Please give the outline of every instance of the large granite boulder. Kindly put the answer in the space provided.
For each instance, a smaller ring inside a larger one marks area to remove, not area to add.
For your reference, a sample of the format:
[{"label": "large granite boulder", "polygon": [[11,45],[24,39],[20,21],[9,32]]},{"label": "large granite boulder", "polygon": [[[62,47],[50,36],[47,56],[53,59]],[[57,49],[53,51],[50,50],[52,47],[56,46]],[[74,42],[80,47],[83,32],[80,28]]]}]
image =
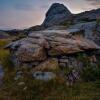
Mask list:
[{"label": "large granite boulder", "polygon": [[56,3],[54,3],[50,8],[46,14],[46,17],[42,25],[46,27],[57,25],[58,25],[67,20],[72,16],[71,12],[62,4]]},{"label": "large granite boulder", "polygon": [[[32,64],[38,61],[38,63],[39,67],[36,68],[38,68],[42,69],[40,70],[47,68],[47,65],[53,60],[48,60],[46,59],[56,57],[64,55],[73,54],[81,52],[91,51],[100,49],[100,47],[91,40],[85,38],[84,35],[84,31],[80,29],[76,28],[70,28],[66,30],[48,30],[47,30],[35,32],[30,33],[27,38],[24,38],[20,40],[11,43],[5,48],[9,48],[15,59],[16,57],[18,61],[19,62],[24,63],[28,63]],[[56,62],[55,60],[52,61]],[[44,63],[41,63],[42,61]],[[38,65],[36,64],[35,64],[36,66]],[[40,62],[41,64],[39,65]],[[53,66],[52,64],[51,66]]]}]

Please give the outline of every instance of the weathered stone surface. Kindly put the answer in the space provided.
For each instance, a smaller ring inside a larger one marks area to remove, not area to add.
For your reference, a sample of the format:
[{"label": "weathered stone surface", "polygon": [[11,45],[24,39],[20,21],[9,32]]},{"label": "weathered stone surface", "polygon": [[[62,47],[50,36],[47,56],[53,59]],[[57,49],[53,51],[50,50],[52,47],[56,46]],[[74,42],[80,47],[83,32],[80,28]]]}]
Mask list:
[{"label": "weathered stone surface", "polygon": [[77,29],[75,28],[79,29],[84,30],[84,35],[87,39],[88,38],[92,39],[94,35],[94,34],[93,30],[94,31],[96,27],[96,21],[94,21],[90,22],[80,23],[73,25],[72,26],[71,24],[70,29]]},{"label": "weathered stone surface", "polygon": [[50,52],[49,51],[49,55],[54,56],[60,55],[69,54],[75,53],[81,51],[79,48],[75,48],[74,46],[74,48],[65,46],[57,46],[53,48],[52,48]]},{"label": "weathered stone surface", "polygon": [[66,40],[66,44],[60,44],[62,45],[57,44],[49,51],[49,55],[53,56],[54,54],[54,56],[67,54],[71,54],[84,51],[84,50],[88,50],[97,49],[95,48],[99,49],[99,46],[98,46],[93,42],[86,39],[81,39],[77,40],[79,39],[73,40],[74,39],[69,39],[68,43]]},{"label": "weathered stone surface", "polygon": [[34,68],[33,67],[33,71],[41,71],[50,70],[48,71],[53,70],[54,71],[59,69],[58,60],[56,58],[52,58],[50,59],[49,59],[45,61],[39,65]]},{"label": "weathered stone surface", "polygon": [[46,72],[36,71],[38,72],[34,72],[33,75],[34,78],[39,80],[48,81],[55,78],[57,76],[52,72]]},{"label": "weathered stone surface", "polygon": [[46,59],[46,54],[44,48],[42,47],[31,45],[26,45],[24,46],[25,45],[21,46],[18,50],[16,54],[19,60],[23,62],[27,62],[36,61],[42,61]]}]

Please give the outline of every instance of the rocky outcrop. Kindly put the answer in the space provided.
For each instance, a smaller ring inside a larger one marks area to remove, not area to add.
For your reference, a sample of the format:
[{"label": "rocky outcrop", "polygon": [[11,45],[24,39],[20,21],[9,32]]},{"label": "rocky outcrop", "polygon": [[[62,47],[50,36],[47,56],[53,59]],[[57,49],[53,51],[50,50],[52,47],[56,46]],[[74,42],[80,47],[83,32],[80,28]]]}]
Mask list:
[{"label": "rocky outcrop", "polygon": [[92,21],[97,19],[100,18],[100,8],[98,9],[92,10],[90,11],[86,11],[79,14],[75,15],[75,20],[80,21]]},{"label": "rocky outcrop", "polygon": [[68,24],[70,21],[73,25],[73,23],[78,23],[83,21],[84,22],[89,22],[94,21],[100,17],[100,9],[90,10],[92,11],[87,11],[77,14],[73,14],[69,11],[67,7],[66,8],[63,4],[55,3],[53,4],[52,4],[50,8],[46,14],[46,17],[42,25],[41,26],[46,28],[47,27],[55,26],[56,25],[60,25],[66,23]]},{"label": "rocky outcrop", "polygon": [[72,15],[70,11],[62,4],[56,3],[54,3],[50,8],[46,14],[46,17],[42,25],[46,27],[48,27],[61,24],[63,22],[69,20],[70,17],[72,17]]},{"label": "rocky outcrop", "polygon": [[[48,65],[49,65],[49,61],[48,59],[46,62],[46,59],[55,57],[53,58],[59,59],[56,57],[66,55],[73,54],[81,52],[91,51],[100,49],[100,47],[97,45],[91,40],[86,39],[84,36],[84,31],[80,29],[81,30],[77,29],[72,28],[74,29],[60,30],[47,30],[35,32],[30,33],[28,37],[26,38],[24,38],[15,42],[13,42],[7,46],[6,47],[7,49],[8,47],[16,60],[17,58],[17,63],[18,61],[20,65],[21,64],[27,63],[31,65],[32,66],[45,66],[43,68]],[[38,65],[42,62],[45,62],[41,65]],[[53,63],[51,59],[50,61],[52,63],[53,65]],[[54,59],[53,61],[56,62]],[[51,66],[53,66],[52,64]],[[56,68],[56,65],[55,66]]]}]

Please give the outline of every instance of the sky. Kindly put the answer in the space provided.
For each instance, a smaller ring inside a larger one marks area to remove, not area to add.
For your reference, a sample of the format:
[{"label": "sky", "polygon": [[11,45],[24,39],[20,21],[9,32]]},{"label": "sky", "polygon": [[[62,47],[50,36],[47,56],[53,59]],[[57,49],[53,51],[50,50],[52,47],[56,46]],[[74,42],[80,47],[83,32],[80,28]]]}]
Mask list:
[{"label": "sky", "polygon": [[0,29],[17,29],[15,28],[20,29],[27,28],[32,26],[41,24],[43,21],[45,17],[45,14],[53,2],[54,3],[61,3],[65,5],[71,12],[76,14],[77,13],[78,13],[89,10],[94,9],[100,8],[100,0],[0,0]]}]

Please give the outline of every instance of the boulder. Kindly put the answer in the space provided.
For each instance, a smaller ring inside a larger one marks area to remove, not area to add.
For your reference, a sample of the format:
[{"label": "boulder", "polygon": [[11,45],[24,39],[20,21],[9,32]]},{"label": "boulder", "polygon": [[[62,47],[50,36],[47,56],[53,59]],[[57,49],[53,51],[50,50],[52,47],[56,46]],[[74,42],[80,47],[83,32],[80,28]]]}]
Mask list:
[{"label": "boulder", "polygon": [[52,72],[44,72],[38,71],[33,73],[33,77],[38,80],[48,81],[55,78],[57,76]]},{"label": "boulder", "polygon": [[53,58],[49,59],[40,64],[34,68],[33,67],[33,71],[46,71],[44,70],[54,71],[59,69],[58,60],[56,58]]},{"label": "boulder", "polygon": [[23,62],[27,62],[38,61],[42,61],[46,59],[46,53],[43,47],[37,46],[38,45],[25,44],[27,45],[22,45],[18,50],[16,54],[16,55],[19,60],[19,61]]},{"label": "boulder", "polygon": [[65,30],[47,30],[35,32],[31,32],[28,36],[27,38],[24,38],[14,42],[10,43],[6,48],[9,48],[11,50],[12,56],[13,54],[16,61],[17,59],[17,62],[25,63],[30,62],[30,65],[37,61],[41,63],[43,61],[47,61],[45,62],[47,63],[43,62],[42,66],[44,66],[46,64],[48,66],[48,62],[47,64],[49,58],[61,56],[70,54],[74,54],[79,52],[83,52],[92,50],[96,50],[100,49],[100,47],[95,43],[91,40],[90,40],[84,36],[84,30],[79,27],[78,29],[78,25],[74,26],[73,26]]}]

